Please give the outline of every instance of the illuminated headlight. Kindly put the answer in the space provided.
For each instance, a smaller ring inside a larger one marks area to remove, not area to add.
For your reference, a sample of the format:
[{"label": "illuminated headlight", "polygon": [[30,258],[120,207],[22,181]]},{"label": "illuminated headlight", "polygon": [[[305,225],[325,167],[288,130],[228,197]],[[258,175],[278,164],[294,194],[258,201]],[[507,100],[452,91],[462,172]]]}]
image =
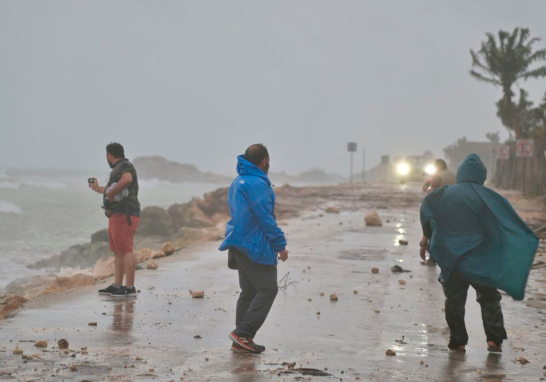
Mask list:
[{"label": "illuminated headlight", "polygon": [[405,175],[409,174],[410,170],[410,166],[406,163],[399,163],[397,167],[397,171],[399,175]]},{"label": "illuminated headlight", "polygon": [[436,167],[433,165],[431,164],[425,167],[425,171],[428,175],[432,175],[436,173]]}]

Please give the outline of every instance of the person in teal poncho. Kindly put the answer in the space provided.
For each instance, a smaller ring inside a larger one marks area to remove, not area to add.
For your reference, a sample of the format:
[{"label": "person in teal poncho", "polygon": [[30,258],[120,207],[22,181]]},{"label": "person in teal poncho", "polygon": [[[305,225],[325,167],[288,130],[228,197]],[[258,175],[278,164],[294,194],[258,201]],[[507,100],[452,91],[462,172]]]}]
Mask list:
[{"label": "person in teal poncho", "polygon": [[421,207],[421,220],[424,236],[421,245],[421,258],[425,259],[425,251],[429,251],[431,259],[437,262],[441,270],[440,278],[446,298],[445,305],[446,320],[450,329],[449,349],[464,349],[468,341],[464,318],[467,292],[470,285],[477,291],[477,301],[481,304],[482,317],[489,351],[500,351],[503,340],[507,338],[500,304],[501,296],[497,289],[505,291],[516,300],[523,300],[529,272],[538,246],[538,239],[533,232],[521,219],[507,200],[497,193],[483,186],[486,179],[487,170],[478,156],[472,153],[461,165],[458,170],[456,184],[436,189],[425,198]]}]

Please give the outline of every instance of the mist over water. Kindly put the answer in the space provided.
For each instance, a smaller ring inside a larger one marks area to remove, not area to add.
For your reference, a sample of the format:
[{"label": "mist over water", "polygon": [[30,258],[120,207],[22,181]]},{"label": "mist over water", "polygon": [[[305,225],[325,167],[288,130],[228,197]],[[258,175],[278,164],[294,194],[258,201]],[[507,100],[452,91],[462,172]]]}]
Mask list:
[{"label": "mist over water", "polygon": [[[92,233],[107,227],[107,220],[103,213],[101,196],[88,189],[87,180],[90,174],[51,175],[45,172],[35,171],[31,173],[0,173],[0,252],[2,263],[0,270],[0,288],[4,287],[15,278],[42,273],[43,271],[28,270],[26,266],[39,260],[57,254],[73,245],[89,242]],[[202,197],[204,193],[214,190],[222,185],[204,184],[177,184],[155,179],[140,180],[140,191],[139,196],[142,207],[151,206],[167,207],[174,203],[184,203],[195,197]],[[107,174],[98,175],[99,184],[105,185],[107,178]]]}]

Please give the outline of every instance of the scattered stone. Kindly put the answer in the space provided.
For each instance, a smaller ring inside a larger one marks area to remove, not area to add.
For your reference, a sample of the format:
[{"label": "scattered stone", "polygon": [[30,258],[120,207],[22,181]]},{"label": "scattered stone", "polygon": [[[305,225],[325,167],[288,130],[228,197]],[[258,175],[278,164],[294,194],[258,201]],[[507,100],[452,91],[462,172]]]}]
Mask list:
[{"label": "scattered stone", "polygon": [[162,250],[154,250],[151,255],[151,259],[158,259],[163,258],[167,256],[165,252]]},{"label": "scattered stone", "polygon": [[424,361],[422,360],[421,359],[420,365],[424,365]]},{"label": "scattered stone", "polygon": [[376,210],[372,210],[366,214],[364,218],[367,227],[368,226],[382,226],[382,222],[380,217]]},{"label": "scattered stone", "polygon": [[209,358],[205,358],[205,361],[208,362],[209,360]]},{"label": "scattered stone", "polygon": [[390,349],[389,348],[386,352],[386,355],[389,356],[396,356],[396,353]]},{"label": "scattered stone", "polygon": [[167,256],[169,256],[173,254],[176,250],[176,249],[172,243],[170,242],[166,242],[162,244],[161,249],[165,254]]},{"label": "scattered stone", "polygon": [[522,357],[521,358],[520,356],[519,361],[522,365],[529,363],[530,363],[526,358]]},{"label": "scattered stone", "polygon": [[69,347],[69,342],[67,340],[63,339],[62,339],[57,342],[59,343],[57,343],[60,349],[68,349]]},{"label": "scattered stone", "polygon": [[138,355],[135,359],[137,360],[135,361],[140,361],[143,359],[139,356]]},{"label": "scattered stone", "polygon": [[380,313],[380,310],[374,310],[375,313],[378,314]]},{"label": "scattered stone", "polygon": [[321,293],[318,295],[323,296],[326,294],[324,292],[319,292]]},{"label": "scattered stone", "polygon": [[313,300],[310,298],[308,298],[308,302],[311,302]]},{"label": "scattered stone", "polygon": [[371,271],[373,274],[377,274],[379,273],[379,269],[375,267],[371,269]]},{"label": "scattered stone", "polygon": [[294,369],[296,365],[296,362],[293,362],[287,365],[288,369]]},{"label": "scattered stone", "polygon": [[327,207],[325,211],[327,213],[332,213],[339,214],[340,212],[340,210],[338,208],[334,207]]},{"label": "scattered stone", "polygon": [[37,347],[44,348],[48,346],[48,342],[46,341],[39,341],[35,343],[35,347]]},{"label": "scattered stone", "polygon": [[404,240],[400,240],[398,241],[400,245],[406,246],[410,243],[408,241]]},{"label": "scattered stone", "polygon": [[358,290],[355,290],[354,289],[353,294],[357,295],[358,294]]},{"label": "scattered stone", "polygon": [[88,325],[91,326],[97,326],[98,325],[97,322],[89,322]]},{"label": "scattered stone", "polygon": [[391,267],[391,272],[396,273],[400,273],[404,272],[403,268],[402,267],[398,265],[393,265],[395,266]]},{"label": "scattered stone", "polygon": [[319,311],[318,310],[316,314],[319,315],[322,313]]},{"label": "scattered stone", "polygon": [[17,347],[13,350],[13,354],[18,355],[22,355],[24,351],[18,347]]},{"label": "scattered stone", "polygon": [[333,301],[338,301],[338,297],[336,293],[332,293],[330,296],[330,300]]},{"label": "scattered stone", "polygon": [[201,339],[203,338],[199,335],[195,335],[194,338],[195,339]]},{"label": "scattered stone", "polygon": [[73,364],[71,366],[71,371],[72,371],[74,372],[78,370],[77,367],[77,365]]},{"label": "scattered stone", "polygon": [[156,262],[152,260],[148,260],[146,267],[146,269],[154,270],[158,269],[158,266]]},{"label": "scattered stone", "polygon": [[402,285],[406,285],[406,281],[402,279],[401,279],[397,281],[400,283],[398,284]]},{"label": "scattered stone", "polygon": [[190,289],[190,293],[193,299],[194,298],[204,298],[205,291],[191,291]]}]

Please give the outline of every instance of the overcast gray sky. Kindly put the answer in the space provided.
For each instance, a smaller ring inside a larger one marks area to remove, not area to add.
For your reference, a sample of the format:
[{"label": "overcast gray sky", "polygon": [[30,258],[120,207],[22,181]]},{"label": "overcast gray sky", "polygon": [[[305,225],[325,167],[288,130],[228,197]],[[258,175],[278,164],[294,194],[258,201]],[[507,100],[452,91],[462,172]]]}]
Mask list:
[{"label": "overcast gray sky", "polygon": [[[82,169],[104,169],[104,145],[113,140],[124,144],[127,156],[162,155],[170,159],[195,164],[203,169],[225,174],[234,173],[235,157],[251,143],[264,142],[271,150],[273,171],[299,172],[314,166],[347,175],[348,167],[347,141],[357,141],[360,149],[366,147],[368,165],[377,164],[381,154],[397,155],[419,153],[427,149],[443,156],[442,148],[463,136],[482,141],[486,132],[505,131],[497,118],[494,103],[501,97],[500,90],[472,79],[468,74],[471,64],[469,49],[477,49],[486,32],[517,27],[529,27],[533,36],[546,38],[546,1],[439,1],[410,0],[390,1],[336,1],[302,0],[248,1],[116,0],[100,1],[46,0],[40,1],[0,0],[0,167],[36,167]],[[546,80],[523,84],[538,102],[546,89]],[[360,152],[355,158],[359,168],[361,160]]]}]

